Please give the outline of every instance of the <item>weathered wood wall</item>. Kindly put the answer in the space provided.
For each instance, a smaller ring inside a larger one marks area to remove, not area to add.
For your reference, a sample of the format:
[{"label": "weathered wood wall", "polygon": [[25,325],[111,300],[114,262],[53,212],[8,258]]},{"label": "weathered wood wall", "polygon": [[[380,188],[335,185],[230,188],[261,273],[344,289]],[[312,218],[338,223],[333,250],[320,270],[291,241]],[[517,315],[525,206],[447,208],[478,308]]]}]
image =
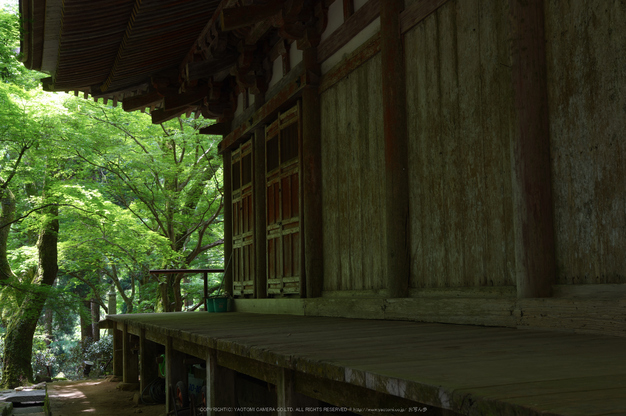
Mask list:
[{"label": "weathered wood wall", "polygon": [[626,172],[626,6],[621,1],[575,1],[553,0],[546,2],[546,28],[549,107],[557,254],[558,284],[626,283]]},{"label": "weathered wood wall", "polygon": [[379,53],[341,81],[323,93],[321,98],[322,118],[323,212],[324,240],[324,291],[384,289],[386,285],[385,275],[384,188],[384,156],[381,79],[381,61]]},{"label": "weathered wood wall", "polygon": [[[411,288],[515,287],[515,252],[511,152],[515,121],[509,1],[451,0],[405,34],[409,161],[411,265]],[[626,140],[626,9],[621,2],[599,0],[584,2],[545,0],[549,111],[558,284],[626,283]],[[384,236],[384,195],[380,60],[378,55],[322,94],[322,124],[324,220],[324,291],[385,290]]]},{"label": "weathered wood wall", "polygon": [[513,109],[510,62],[508,2],[485,0],[451,0],[405,35],[405,50],[409,144],[409,171],[412,259],[411,288],[491,286],[514,286],[514,246],[510,157],[511,117]]}]

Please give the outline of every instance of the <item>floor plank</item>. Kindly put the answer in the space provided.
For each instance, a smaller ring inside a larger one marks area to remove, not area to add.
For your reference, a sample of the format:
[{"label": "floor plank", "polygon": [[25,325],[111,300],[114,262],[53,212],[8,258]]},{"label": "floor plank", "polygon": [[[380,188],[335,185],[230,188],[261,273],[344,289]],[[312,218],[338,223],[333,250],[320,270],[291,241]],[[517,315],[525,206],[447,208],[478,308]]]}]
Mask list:
[{"label": "floor plank", "polygon": [[510,412],[521,415],[542,413],[549,415],[587,415],[618,414],[626,409],[626,339],[606,336],[475,326],[357,319],[236,313],[214,314],[198,312],[186,313],[122,315],[108,316],[111,320],[128,323],[135,330],[143,328],[162,337],[171,336],[269,364],[356,385],[464,414],[487,414],[495,412]]}]

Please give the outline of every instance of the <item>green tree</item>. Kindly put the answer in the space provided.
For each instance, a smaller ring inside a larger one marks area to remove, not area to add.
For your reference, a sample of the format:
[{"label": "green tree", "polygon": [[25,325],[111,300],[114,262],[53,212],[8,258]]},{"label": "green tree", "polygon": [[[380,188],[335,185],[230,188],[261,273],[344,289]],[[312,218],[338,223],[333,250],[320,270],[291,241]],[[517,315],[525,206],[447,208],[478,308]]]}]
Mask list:
[{"label": "green tree", "polygon": [[[126,113],[120,109],[76,99],[69,102],[71,118],[65,125],[74,127],[74,132],[67,131],[67,149],[93,168],[87,173],[92,176],[94,169],[101,177],[103,195],[132,214],[145,231],[158,235],[166,239],[171,255],[161,258],[160,268],[187,268],[199,262],[202,267],[207,267],[208,259],[201,256],[209,250],[219,247],[223,242],[221,220],[223,197],[220,186],[221,178],[221,163],[217,153],[217,142],[214,137],[198,134],[198,129],[208,123],[203,120],[179,119],[157,126],[151,124],[149,117],[138,113]],[[159,279],[161,307],[164,311],[181,310],[183,303],[181,285],[184,275],[167,275]],[[213,255],[218,258],[221,265],[221,255]]]},{"label": "green tree", "polygon": [[[50,129],[54,128],[54,113],[56,97],[44,94],[40,89],[32,89],[33,85],[40,76],[24,69],[17,62],[14,51],[17,47],[17,16],[3,9],[0,13],[0,45],[0,105],[0,159],[4,162],[0,166],[0,201],[3,209],[0,218],[0,290],[2,314],[7,328],[4,342],[3,371],[2,386],[11,387],[32,379],[31,359],[33,336],[50,288],[56,277],[57,269],[58,206],[49,176],[54,169],[54,163],[48,165],[42,146],[50,136]],[[39,222],[33,229],[37,237],[36,247],[38,262],[35,273],[26,273],[19,276],[14,273],[7,258],[8,242],[19,205],[28,205],[32,202],[38,205],[32,210],[39,213]],[[19,198],[21,191],[31,190],[29,197]],[[31,154],[40,147],[41,154]],[[26,178],[36,172],[37,178]]]}]

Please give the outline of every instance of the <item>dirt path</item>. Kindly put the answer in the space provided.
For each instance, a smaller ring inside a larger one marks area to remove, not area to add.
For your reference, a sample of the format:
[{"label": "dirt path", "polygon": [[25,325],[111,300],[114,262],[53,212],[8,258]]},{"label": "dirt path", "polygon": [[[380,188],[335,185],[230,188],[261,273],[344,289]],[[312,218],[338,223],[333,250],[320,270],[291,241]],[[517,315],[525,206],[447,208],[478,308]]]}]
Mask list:
[{"label": "dirt path", "polygon": [[152,405],[134,404],[133,399],[134,392],[121,391],[116,389],[117,383],[101,379],[68,382],[56,382],[47,384],[50,401],[52,416],[73,416],[85,413],[101,416],[133,416],[140,414],[154,416],[165,415],[165,405]]}]

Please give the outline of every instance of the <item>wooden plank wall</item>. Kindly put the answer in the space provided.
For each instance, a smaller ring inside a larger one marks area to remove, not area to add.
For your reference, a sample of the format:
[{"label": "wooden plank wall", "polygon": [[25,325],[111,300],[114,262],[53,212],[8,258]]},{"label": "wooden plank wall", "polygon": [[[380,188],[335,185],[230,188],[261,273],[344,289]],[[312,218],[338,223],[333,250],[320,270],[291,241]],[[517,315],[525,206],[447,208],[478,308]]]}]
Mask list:
[{"label": "wooden plank wall", "polygon": [[546,1],[546,25],[548,84],[553,187],[555,214],[558,284],[626,283],[626,116],[626,8],[622,2],[610,1],[558,1]]},{"label": "wooden plank wall", "polygon": [[322,94],[322,133],[324,260],[324,291],[384,289],[386,285],[385,273],[384,192],[384,155],[380,53]]},{"label": "wooden plank wall", "polygon": [[405,44],[409,146],[409,173],[412,256],[411,288],[475,287],[480,286],[514,286],[514,245],[510,157],[511,121],[513,109],[513,95],[511,83],[508,2],[485,0],[450,0],[433,14],[405,34]]}]

